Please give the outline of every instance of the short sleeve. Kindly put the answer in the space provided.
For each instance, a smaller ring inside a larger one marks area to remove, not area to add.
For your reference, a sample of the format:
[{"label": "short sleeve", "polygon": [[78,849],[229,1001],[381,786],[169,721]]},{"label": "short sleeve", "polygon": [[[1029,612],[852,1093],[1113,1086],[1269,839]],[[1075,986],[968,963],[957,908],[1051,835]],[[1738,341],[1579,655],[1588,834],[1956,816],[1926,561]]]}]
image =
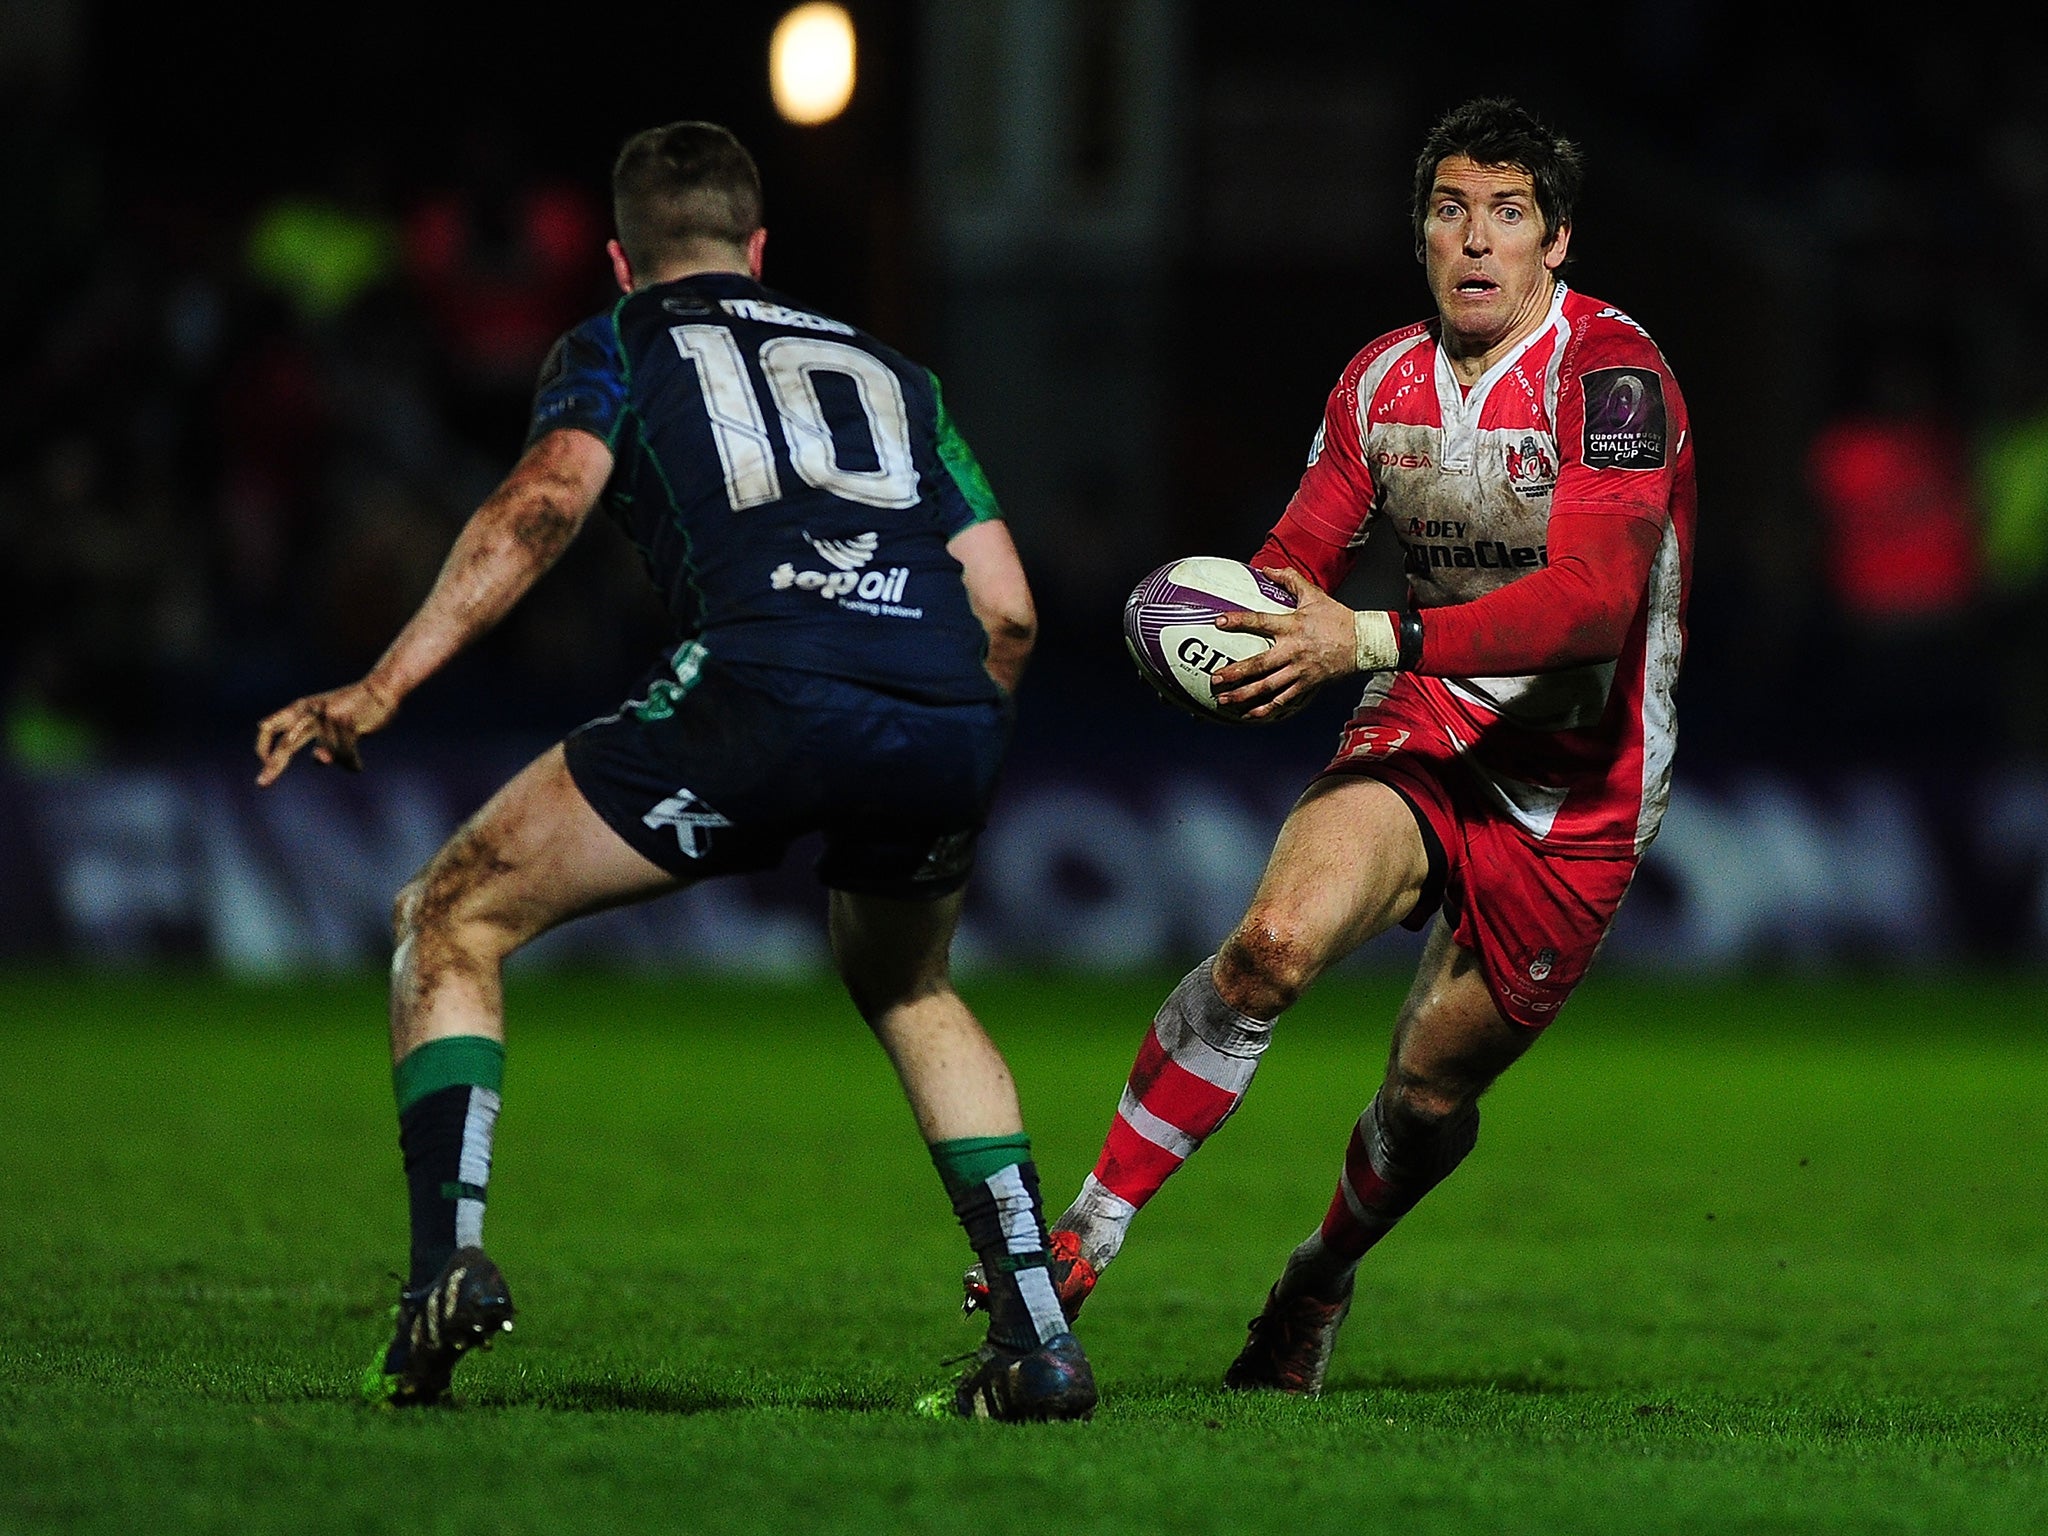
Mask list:
[{"label": "short sleeve", "polygon": [[580,428],[612,444],[624,414],[626,398],[626,367],[612,315],[595,316],[558,339],[542,366],[536,388],[527,440],[529,445],[547,433],[562,428]]},{"label": "short sleeve", "polygon": [[949,539],[976,523],[1001,519],[1002,513],[986,474],[950,416],[936,375],[926,370],[933,396],[936,451],[945,473],[935,499],[939,502],[941,528]]}]

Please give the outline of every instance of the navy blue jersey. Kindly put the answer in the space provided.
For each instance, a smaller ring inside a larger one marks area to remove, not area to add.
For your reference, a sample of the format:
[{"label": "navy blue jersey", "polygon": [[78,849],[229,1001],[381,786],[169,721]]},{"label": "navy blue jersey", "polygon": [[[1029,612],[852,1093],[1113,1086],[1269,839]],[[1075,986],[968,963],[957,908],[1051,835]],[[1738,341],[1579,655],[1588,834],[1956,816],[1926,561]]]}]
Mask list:
[{"label": "navy blue jersey", "polygon": [[966,527],[1000,514],[980,468],[949,420],[934,375],[849,325],[805,309],[741,274],[712,273],[640,289],[561,337],[543,368],[528,442],[558,428],[581,428],[605,440],[616,458],[603,503],[635,543],[683,638],[722,662],[763,664],[831,676],[938,703],[987,699],[998,693],[983,666],[986,638],[946,543]]}]

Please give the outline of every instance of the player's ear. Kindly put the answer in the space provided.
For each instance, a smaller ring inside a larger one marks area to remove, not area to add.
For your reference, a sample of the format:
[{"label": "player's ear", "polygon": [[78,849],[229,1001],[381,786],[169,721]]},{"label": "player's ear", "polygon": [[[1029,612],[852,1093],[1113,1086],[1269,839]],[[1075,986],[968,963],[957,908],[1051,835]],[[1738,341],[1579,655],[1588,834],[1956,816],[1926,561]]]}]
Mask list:
[{"label": "player's ear", "polygon": [[1560,268],[1566,258],[1571,232],[1571,224],[1563,224],[1557,229],[1544,253],[1543,261],[1546,269],[1554,273]]},{"label": "player's ear", "polygon": [[617,285],[622,292],[631,293],[633,285],[633,276],[630,263],[621,245],[616,239],[608,240],[606,249],[610,260]]},{"label": "player's ear", "polygon": [[760,280],[763,270],[763,256],[767,234],[765,227],[756,229],[747,241],[746,250],[750,275],[756,280]]}]

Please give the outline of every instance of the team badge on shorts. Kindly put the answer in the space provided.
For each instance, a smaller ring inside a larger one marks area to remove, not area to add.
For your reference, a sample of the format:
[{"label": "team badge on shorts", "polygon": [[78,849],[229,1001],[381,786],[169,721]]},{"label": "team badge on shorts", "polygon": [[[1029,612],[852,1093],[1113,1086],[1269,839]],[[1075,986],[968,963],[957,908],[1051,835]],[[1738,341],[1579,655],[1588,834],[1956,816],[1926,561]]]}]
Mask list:
[{"label": "team badge on shorts", "polygon": [[685,787],[657,804],[640,819],[650,830],[667,826],[675,831],[681,853],[692,859],[701,859],[709,852],[711,832],[733,825],[730,820],[710,807]]},{"label": "team badge on shorts", "polygon": [[1556,950],[1547,946],[1540,949],[1528,967],[1528,975],[1532,981],[1540,983],[1549,977],[1557,959]]}]

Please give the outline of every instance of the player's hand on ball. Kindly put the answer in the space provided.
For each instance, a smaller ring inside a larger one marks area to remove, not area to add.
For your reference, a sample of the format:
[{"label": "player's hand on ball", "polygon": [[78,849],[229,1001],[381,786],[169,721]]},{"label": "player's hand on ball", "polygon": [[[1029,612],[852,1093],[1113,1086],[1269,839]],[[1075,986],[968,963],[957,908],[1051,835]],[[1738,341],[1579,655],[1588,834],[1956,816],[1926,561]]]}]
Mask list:
[{"label": "player's hand on ball", "polygon": [[360,772],[359,739],[388,723],[398,704],[366,680],[297,700],[260,722],[255,748],[262,765],[256,781],[262,787],[277,781],[298,751],[310,744],[316,760]]},{"label": "player's hand on ball", "polygon": [[1273,642],[1267,650],[1217,671],[1213,680],[1218,701],[1240,711],[1246,720],[1280,719],[1299,711],[1324,683],[1355,673],[1355,614],[1297,572],[1287,568],[1262,568],[1265,575],[1288,591],[1298,604],[1292,611],[1274,614],[1249,612],[1224,615],[1217,621],[1220,628],[1261,634]]}]

